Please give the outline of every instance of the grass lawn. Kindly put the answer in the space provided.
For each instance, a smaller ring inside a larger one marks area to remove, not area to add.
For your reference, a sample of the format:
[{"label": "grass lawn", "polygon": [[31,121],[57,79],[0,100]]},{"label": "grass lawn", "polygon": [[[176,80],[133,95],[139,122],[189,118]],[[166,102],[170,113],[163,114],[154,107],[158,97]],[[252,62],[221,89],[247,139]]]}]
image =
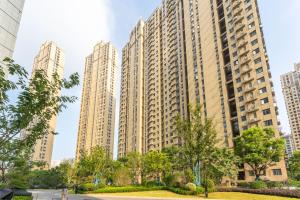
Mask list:
[{"label": "grass lawn", "polygon": [[15,198],[14,196],[12,200],[32,200],[32,197],[27,197],[19,196],[15,196]]},{"label": "grass lawn", "polygon": [[[252,194],[244,193],[239,193],[231,192],[221,193],[215,192],[217,193],[210,193],[209,195],[209,199],[224,200],[296,200],[296,198],[290,198],[273,196],[261,195]],[[155,197],[176,198],[182,198],[205,199],[202,197],[189,196],[179,195],[168,191],[164,191],[163,190],[159,191],[153,191],[137,192],[119,193],[115,193],[95,194],[90,194],[87,196],[97,197],[97,196],[101,197],[102,195],[109,196],[122,196],[143,197]]]},{"label": "grass lawn", "polygon": [[209,194],[209,197],[213,199],[233,200],[296,200],[296,198],[279,197],[275,196],[261,195],[244,193],[226,192],[227,193],[222,192],[218,193],[217,191],[217,193],[213,193]]}]

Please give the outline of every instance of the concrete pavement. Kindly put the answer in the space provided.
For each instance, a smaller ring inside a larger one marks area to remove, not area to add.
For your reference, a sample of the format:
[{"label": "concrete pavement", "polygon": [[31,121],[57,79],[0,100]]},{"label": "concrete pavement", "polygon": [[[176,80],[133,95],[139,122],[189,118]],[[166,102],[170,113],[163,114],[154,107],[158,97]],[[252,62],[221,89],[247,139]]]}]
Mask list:
[{"label": "concrete pavement", "polygon": [[[105,195],[107,194],[91,194],[87,195],[68,195],[68,200],[135,200],[139,199],[144,200],[190,200],[199,200],[203,198],[192,198],[194,199],[186,198],[173,198],[153,197],[127,197],[123,196],[123,197],[118,196],[114,196],[111,194]],[[33,200],[61,200],[61,190],[29,190],[33,195]]]}]

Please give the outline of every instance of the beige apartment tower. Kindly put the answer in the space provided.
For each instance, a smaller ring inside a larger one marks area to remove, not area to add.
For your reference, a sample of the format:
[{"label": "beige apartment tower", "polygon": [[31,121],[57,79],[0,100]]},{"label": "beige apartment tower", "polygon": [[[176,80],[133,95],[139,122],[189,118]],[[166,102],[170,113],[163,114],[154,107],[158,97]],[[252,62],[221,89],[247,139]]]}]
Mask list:
[{"label": "beige apartment tower", "polygon": [[291,72],[285,74],[281,76],[281,82],[283,94],[284,94],[285,102],[290,124],[292,136],[292,144],[291,144],[295,151],[300,151],[300,63],[296,64],[295,65],[295,70]]},{"label": "beige apartment tower", "polygon": [[[158,150],[173,145],[181,145],[183,141],[176,135],[174,122],[174,118],[178,113],[186,117],[188,116],[188,104],[194,105],[198,103],[203,106],[203,115],[214,119],[217,125],[218,136],[221,141],[218,145],[230,148],[234,148],[233,138],[239,135],[242,131],[254,126],[273,127],[276,133],[276,137],[280,137],[278,129],[277,109],[269,65],[258,8],[257,0],[163,0],[162,5],[145,21],[140,21],[134,30],[138,29],[141,34],[137,35],[135,30],[130,37],[130,41],[123,50],[121,103],[120,114],[119,143],[119,158],[134,150],[145,153],[151,150]],[[266,171],[263,178],[275,181],[288,180],[283,159]],[[255,179],[248,166],[244,166],[239,173],[239,180],[251,181]],[[138,81],[143,81],[143,87],[133,81],[138,74],[128,73],[135,65],[144,77],[138,77]],[[134,48],[132,41],[138,36],[141,46],[132,53],[128,50]],[[141,110],[137,116],[138,120],[131,120],[129,110]],[[142,89],[130,93],[128,87],[136,87],[136,85]],[[142,147],[137,148],[132,141],[142,141]],[[143,102],[142,106],[136,103],[136,93]],[[133,124],[138,121],[142,121],[138,129]],[[131,100],[135,104],[128,104]],[[142,132],[138,131],[142,125]]]},{"label": "beige apartment tower", "polygon": [[81,103],[81,108],[77,144],[76,157],[77,161],[80,157],[81,152],[85,151],[88,152],[94,147],[99,146],[103,147],[112,158],[113,154],[114,132],[115,120],[115,78],[117,63],[117,51],[110,42],[106,43],[102,41],[95,46],[93,53],[86,58],[83,87]]},{"label": "beige apartment tower", "polygon": [[[60,79],[62,79],[64,70],[65,58],[63,51],[53,42],[45,42],[41,47],[39,52],[34,61],[32,73],[33,73],[37,70],[44,70],[51,82],[53,73],[57,73]],[[51,132],[55,132],[56,126],[57,116],[53,116],[50,122],[50,129],[48,134],[44,136],[39,140],[37,142],[34,148],[34,152],[32,156],[32,160],[37,161],[42,161],[46,163],[46,169],[51,167],[52,151],[53,151],[54,135],[50,133]]]}]

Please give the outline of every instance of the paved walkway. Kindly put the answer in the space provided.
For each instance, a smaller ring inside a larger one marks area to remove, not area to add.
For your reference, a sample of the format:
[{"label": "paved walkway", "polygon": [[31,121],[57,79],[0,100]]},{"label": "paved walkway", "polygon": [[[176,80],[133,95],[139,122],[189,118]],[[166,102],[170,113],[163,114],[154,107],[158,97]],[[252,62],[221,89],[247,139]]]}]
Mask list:
[{"label": "paved walkway", "polygon": [[[104,194],[90,194],[88,195],[68,195],[68,200],[135,200],[139,199],[144,200],[190,200],[200,200],[203,198],[172,198],[154,197],[129,197],[121,196],[123,197],[118,196],[114,196],[111,194],[108,195]],[[31,193],[32,191],[33,196],[33,200],[61,200],[61,190],[30,190]]]}]

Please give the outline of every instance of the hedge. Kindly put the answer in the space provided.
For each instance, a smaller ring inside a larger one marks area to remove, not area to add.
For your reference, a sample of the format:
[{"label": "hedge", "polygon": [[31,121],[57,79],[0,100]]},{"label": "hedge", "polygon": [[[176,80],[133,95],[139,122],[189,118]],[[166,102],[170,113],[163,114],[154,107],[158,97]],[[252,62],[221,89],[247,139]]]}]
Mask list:
[{"label": "hedge", "polygon": [[33,200],[33,197],[27,196],[15,196],[15,198],[14,196],[12,200]]},{"label": "hedge", "polygon": [[107,187],[95,190],[96,191],[92,191],[92,193],[114,193],[131,192],[149,191],[158,190],[166,190],[167,188],[163,186],[148,187],[140,186],[135,186],[137,187],[132,186],[128,186],[126,187]]},{"label": "hedge", "polygon": [[258,194],[267,195],[278,196],[294,198],[300,198],[300,190],[296,190],[280,189],[256,189],[238,188],[218,188],[218,192],[238,192],[247,193]]}]

